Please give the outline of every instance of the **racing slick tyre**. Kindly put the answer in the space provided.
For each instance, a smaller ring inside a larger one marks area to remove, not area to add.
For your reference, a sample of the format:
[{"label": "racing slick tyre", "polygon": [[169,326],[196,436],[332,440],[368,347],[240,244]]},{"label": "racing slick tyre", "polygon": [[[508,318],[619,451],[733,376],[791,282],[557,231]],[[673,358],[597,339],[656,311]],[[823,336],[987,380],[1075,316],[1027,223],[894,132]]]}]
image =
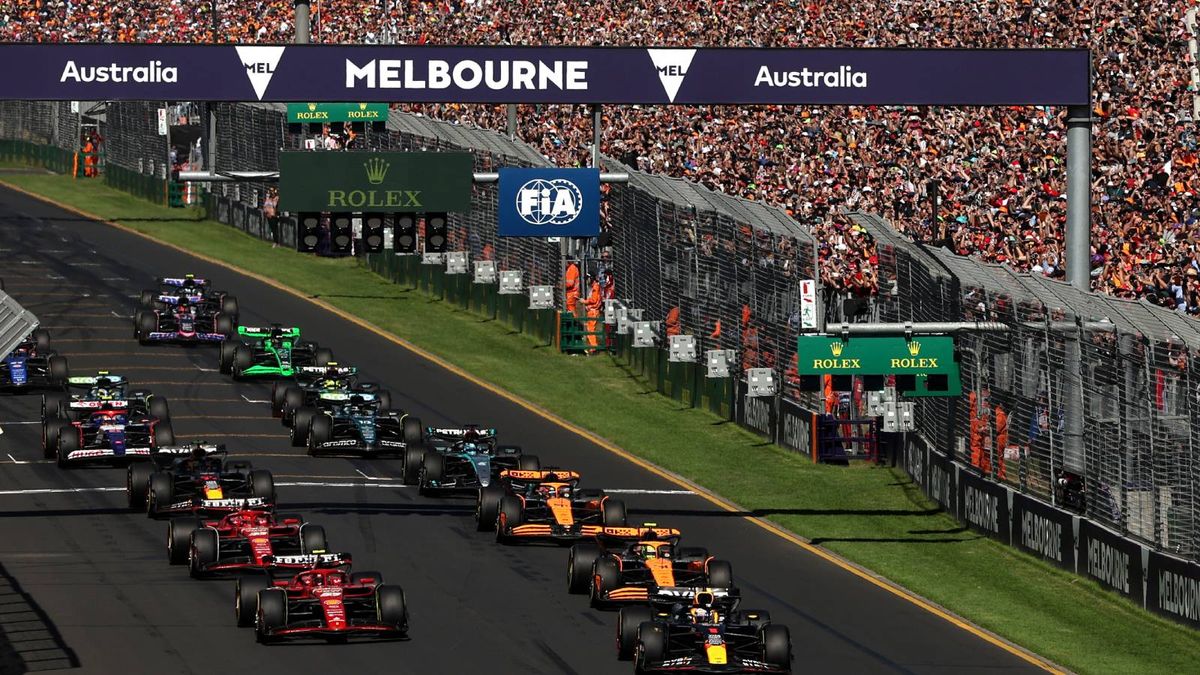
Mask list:
[{"label": "racing slick tyre", "polygon": [[271,642],[270,631],[285,627],[287,619],[287,599],[286,590],[270,588],[258,592],[257,599],[256,620],[255,625],[257,642],[265,644]]},{"label": "racing slick tyre", "polygon": [[379,572],[373,571],[368,571],[364,572],[355,572],[351,574],[351,585],[361,585],[378,587],[384,583],[383,575]]},{"label": "racing slick tyre", "polygon": [[190,553],[188,558],[190,575],[194,578],[202,578],[204,574],[204,566],[216,562],[219,554],[219,536],[217,530],[210,528],[200,528],[191,533]]},{"label": "racing slick tyre", "polygon": [[688,562],[703,561],[708,558],[708,552],[706,548],[702,547],[681,547],[676,550],[675,560],[679,562]]},{"label": "racing slick tyre", "polygon": [[478,491],[475,515],[477,523],[477,530],[482,532],[495,530],[496,522],[499,511],[499,505],[504,495],[504,489],[498,485],[491,485],[482,488]]},{"label": "racing slick tyre", "polygon": [[405,595],[401,587],[393,585],[380,585],[376,589],[377,618],[381,624],[396,626],[401,631],[408,631],[408,618]]},{"label": "racing slick tyre", "polygon": [[749,625],[761,629],[772,621],[769,612],[762,610],[739,610],[730,615],[730,623],[736,625]]},{"label": "racing slick tyre", "polygon": [[70,423],[59,419],[52,419],[43,422],[42,429],[42,437],[43,455],[45,459],[51,459],[55,458],[58,445],[58,439],[63,429],[71,428]]},{"label": "racing slick tyre", "polygon": [[173,501],[174,477],[169,472],[155,472],[150,478],[146,504],[147,517],[156,518],[163,507],[169,506]]},{"label": "racing slick tyre", "polygon": [[627,524],[626,509],[623,501],[609,498],[603,501],[603,523],[605,527],[622,527]]},{"label": "racing slick tyre", "polygon": [[771,624],[763,627],[761,633],[763,645],[763,660],[767,663],[781,669],[790,669],[792,656],[790,633],[786,626],[777,624]]},{"label": "racing slick tyre", "polygon": [[282,404],[284,392],[286,388],[286,385],[282,386],[280,382],[277,381],[272,384],[271,401],[272,417],[279,417],[282,413]]},{"label": "racing slick tyre", "polygon": [[151,290],[143,290],[140,295],[140,305],[143,307],[153,307],[157,293]]},{"label": "racing slick tyre", "polygon": [[237,317],[239,314],[239,307],[237,299],[235,296],[226,295],[222,298],[221,305],[221,311],[222,313],[231,317]]},{"label": "racing slick tyre", "polygon": [[315,412],[308,423],[307,443],[309,450],[309,454],[315,454],[316,450],[321,444],[332,440],[332,420],[329,415]]},{"label": "racing slick tyre", "polygon": [[418,448],[423,444],[423,429],[420,419],[410,415],[404,417],[402,426],[403,439],[407,447]]},{"label": "racing slick tyre", "polygon": [[327,366],[335,360],[331,349],[318,347],[314,349],[314,364],[317,366],[323,367]]},{"label": "racing slick tyre", "polygon": [[375,394],[378,401],[379,401],[379,410],[390,410],[392,400],[390,391],[388,390],[379,389]]},{"label": "racing slick tyre", "polygon": [[154,424],[154,444],[156,448],[161,447],[174,445],[175,439],[172,426],[169,421],[162,421]]},{"label": "racing slick tyre", "polygon": [[243,344],[236,346],[233,353],[231,373],[235,380],[242,377],[242,373],[253,366],[254,360],[252,349],[248,346]]},{"label": "racing slick tyre", "polygon": [[150,415],[157,418],[162,421],[168,420],[169,416],[169,405],[166,397],[153,395],[149,397],[148,408]]},{"label": "racing slick tyre", "polygon": [[414,447],[409,447],[405,449],[402,471],[402,483],[408,485],[416,484],[419,480],[420,470],[423,462],[424,452],[418,448]]},{"label": "racing slick tyre", "polygon": [[518,469],[524,471],[539,471],[541,468],[539,457],[535,455],[520,455],[518,458]]},{"label": "racing slick tyre", "polygon": [[154,467],[148,462],[131,463],[127,470],[127,494],[128,506],[132,509],[139,509],[145,507],[148,494],[151,475],[154,473]]},{"label": "racing slick tyre", "polygon": [[300,529],[300,541],[302,553],[307,554],[311,554],[317,551],[327,551],[328,547],[326,535],[324,528],[318,525],[305,524]]},{"label": "racing slick tyre", "polygon": [[621,580],[619,563],[610,557],[601,557],[595,562],[590,591],[591,607],[599,609],[606,605],[604,594],[619,587]]},{"label": "racing slick tyre", "polygon": [[524,505],[516,496],[506,495],[500,500],[497,521],[496,541],[504,544],[508,539],[507,530],[522,524],[524,517]]},{"label": "racing slick tyre", "polygon": [[47,330],[38,328],[31,333],[32,340],[33,339],[38,350],[47,350],[50,346],[50,334]]},{"label": "racing slick tyre", "polygon": [[68,458],[70,453],[80,449],[80,438],[78,433],[71,427],[64,427],[65,434],[61,432],[58,434],[57,453],[57,463],[60,468],[66,468],[68,465]]},{"label": "racing slick tyre", "polygon": [[434,452],[428,452],[424,454],[419,481],[419,492],[423,495],[430,495],[435,488],[433,484],[442,481],[444,477],[445,467],[444,457],[440,453]]},{"label": "racing slick tyre", "polygon": [[53,393],[47,393],[42,396],[41,411],[43,420],[56,419],[67,419],[69,414],[68,401],[65,394]]},{"label": "racing slick tyre", "polygon": [[219,347],[218,358],[219,371],[224,374],[230,374],[232,370],[233,360],[233,356],[239,343],[231,340],[226,340],[221,343]]},{"label": "racing slick tyre", "polygon": [[599,546],[593,543],[579,543],[573,545],[569,551],[567,575],[568,579],[568,593],[582,595],[588,593],[593,577],[593,566],[600,557],[602,552]]},{"label": "racing slick tyre", "polygon": [[707,573],[708,580],[707,584],[710,588],[725,589],[733,588],[733,575],[731,563],[723,560],[712,560],[708,562]]},{"label": "racing slick tyre", "polygon": [[292,418],[289,432],[291,445],[294,447],[304,447],[308,442],[309,434],[312,420],[317,411],[313,408],[309,407],[303,407],[294,411]]},{"label": "racing slick tyre", "polygon": [[255,574],[239,577],[235,583],[235,613],[238,627],[254,626],[259,592],[270,588],[270,578],[264,574]]},{"label": "racing slick tyre", "polygon": [[199,521],[193,520],[176,519],[169,522],[168,526],[167,547],[169,565],[181,565],[189,562],[189,553],[191,545],[191,535],[199,529],[200,525]]},{"label": "racing slick tyre", "polygon": [[254,496],[262,498],[269,502],[274,502],[276,494],[272,473],[268,470],[262,469],[251,470],[249,478]]},{"label": "racing slick tyre", "polygon": [[618,659],[624,661],[631,660],[634,655],[637,643],[638,630],[643,622],[650,622],[653,618],[653,612],[650,607],[642,606],[622,607],[618,613],[617,630],[617,641]]},{"label": "racing slick tyre", "polygon": [[299,387],[293,386],[288,386],[283,390],[279,404],[279,412],[284,426],[290,426],[295,412],[304,406],[305,400],[304,393]]},{"label": "racing slick tyre", "polygon": [[236,326],[235,315],[231,315],[226,313],[217,313],[214,318],[214,332],[228,337],[236,333]]},{"label": "racing slick tyre", "polygon": [[637,630],[636,660],[635,673],[644,673],[649,665],[664,660],[667,652],[666,625],[661,622],[643,623]]},{"label": "racing slick tyre", "polygon": [[56,355],[48,359],[49,374],[51,383],[56,386],[61,386],[65,385],[69,377],[69,367],[67,357]]},{"label": "racing slick tyre", "polygon": [[135,317],[135,336],[138,340],[140,344],[145,345],[149,344],[149,335],[158,329],[158,320],[157,315],[152,311],[148,310],[138,311]]}]

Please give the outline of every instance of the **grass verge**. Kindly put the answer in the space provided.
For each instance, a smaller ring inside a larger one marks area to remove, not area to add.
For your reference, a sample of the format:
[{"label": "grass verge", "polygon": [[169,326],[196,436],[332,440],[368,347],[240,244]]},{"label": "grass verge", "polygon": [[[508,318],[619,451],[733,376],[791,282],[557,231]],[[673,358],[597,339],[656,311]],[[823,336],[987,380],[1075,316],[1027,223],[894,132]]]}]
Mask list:
[{"label": "grass verge", "polygon": [[1189,673],[1200,660],[1200,634],[1157,617],[1090,582],[970,532],[929,503],[901,470],[860,466],[845,468],[819,466],[704,412],[683,408],[632,378],[609,359],[570,357],[549,350],[499,324],[399,287],[348,260],[323,259],[271,247],[230,227],[200,219],[198,212],[161,208],[93,182],[52,175],[4,175],[0,180],[117,222],[160,239],[247,269],[265,271],[280,282],[361,317],[600,436],[667,469],[684,476],[810,540],[897,583],[1006,638],[1075,671],[1091,673]]}]

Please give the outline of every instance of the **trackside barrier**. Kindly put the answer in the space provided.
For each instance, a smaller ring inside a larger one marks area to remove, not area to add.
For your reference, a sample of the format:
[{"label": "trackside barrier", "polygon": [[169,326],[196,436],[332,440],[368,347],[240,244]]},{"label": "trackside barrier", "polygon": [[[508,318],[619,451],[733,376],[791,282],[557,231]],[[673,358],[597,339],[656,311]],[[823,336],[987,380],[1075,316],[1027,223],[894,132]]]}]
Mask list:
[{"label": "trackside barrier", "polygon": [[0,357],[7,355],[32,331],[39,327],[39,321],[36,316],[21,306],[17,301],[2,290],[0,290]]},{"label": "trackside barrier", "polygon": [[20,140],[0,140],[0,161],[25,164],[31,166],[44,168],[57,173],[71,174],[74,169],[75,157],[71,151],[54,146],[38,144]]},{"label": "trackside barrier", "polygon": [[168,197],[168,181],[152,176],[145,175],[119,166],[110,164],[105,167],[104,180],[107,185],[135,196],[160,205],[166,205]]},{"label": "trackside barrier", "polygon": [[1200,565],[1155,550],[1092,521],[1020,492],[1012,487],[984,479],[976,468],[958,462],[935,450],[919,434],[908,434],[902,453],[902,467],[924,493],[960,522],[973,530],[1092,580],[1153,612],[1194,628],[1200,628]]}]

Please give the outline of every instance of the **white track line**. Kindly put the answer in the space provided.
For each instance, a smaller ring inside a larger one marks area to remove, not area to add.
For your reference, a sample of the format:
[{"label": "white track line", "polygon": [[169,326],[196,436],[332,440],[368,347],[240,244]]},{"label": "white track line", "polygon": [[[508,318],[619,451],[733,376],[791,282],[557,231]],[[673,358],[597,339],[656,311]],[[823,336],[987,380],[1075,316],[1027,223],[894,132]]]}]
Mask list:
[{"label": "white track line", "polygon": [[242,394],[241,396],[246,402],[254,404],[270,403],[270,400],[263,400],[251,399]]},{"label": "white track line", "polygon": [[109,311],[115,317],[119,319],[133,319],[132,315],[125,315],[119,314],[115,311]]},{"label": "white track line", "polygon": [[193,364],[198,371],[203,372],[219,372],[219,368],[207,368],[199,366],[200,365]]},{"label": "white track line", "polygon": [[605,493],[622,494],[653,495],[692,495],[697,494],[692,490],[652,489],[608,489],[604,489]]},{"label": "white track line", "polygon": [[[384,483],[376,483],[353,481],[332,482],[328,481],[283,481],[274,483],[279,487],[314,487],[337,488],[356,488],[360,487],[375,488],[413,489],[418,486],[401,485],[390,479],[375,479],[388,481]],[[0,490],[0,496],[44,494],[66,494],[96,492],[113,492],[124,491],[126,487],[115,487],[46,488],[10,490]],[[675,490],[632,490],[610,489],[605,492],[617,494],[665,494],[670,495],[695,494],[691,491]],[[29,463],[13,459],[15,463],[22,464]]]}]

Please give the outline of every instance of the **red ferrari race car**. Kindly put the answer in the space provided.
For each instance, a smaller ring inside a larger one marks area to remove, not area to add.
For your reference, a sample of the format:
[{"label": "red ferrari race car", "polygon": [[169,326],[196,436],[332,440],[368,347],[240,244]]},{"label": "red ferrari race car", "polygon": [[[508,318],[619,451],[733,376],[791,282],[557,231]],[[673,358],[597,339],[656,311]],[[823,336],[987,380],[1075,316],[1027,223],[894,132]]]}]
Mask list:
[{"label": "red ferrari race car", "polygon": [[641,527],[605,528],[595,542],[582,542],[572,546],[568,559],[568,591],[577,594],[589,593],[593,607],[602,607],[614,604],[644,604],[652,600],[692,596],[697,588],[733,589],[732,565],[727,561],[715,559],[702,547],[681,547],[679,530],[647,524]]},{"label": "red ferrari race car", "polygon": [[570,541],[599,536],[606,527],[625,526],[626,510],[623,502],[609,497],[598,489],[578,489],[579,473],[560,469],[526,470],[507,469],[500,472],[499,482],[479,490],[476,508],[477,528],[483,532],[495,528],[498,543],[539,540]]},{"label": "red ferrari race car", "polygon": [[168,558],[171,564],[189,563],[191,577],[198,578],[249,571],[273,570],[297,572],[312,566],[317,553],[328,549],[324,528],[306,523],[298,516],[278,516],[267,511],[238,510],[216,519],[174,520],[169,523],[167,540]]},{"label": "red ferrari race car", "polygon": [[238,625],[254,625],[259,643],[267,643],[288,639],[322,639],[332,641],[343,641],[353,637],[402,638],[408,634],[408,614],[404,592],[399,585],[385,584],[379,573],[350,573],[347,563],[333,567],[321,566],[300,573],[289,579],[278,580],[255,576],[239,579],[236,601]]}]

